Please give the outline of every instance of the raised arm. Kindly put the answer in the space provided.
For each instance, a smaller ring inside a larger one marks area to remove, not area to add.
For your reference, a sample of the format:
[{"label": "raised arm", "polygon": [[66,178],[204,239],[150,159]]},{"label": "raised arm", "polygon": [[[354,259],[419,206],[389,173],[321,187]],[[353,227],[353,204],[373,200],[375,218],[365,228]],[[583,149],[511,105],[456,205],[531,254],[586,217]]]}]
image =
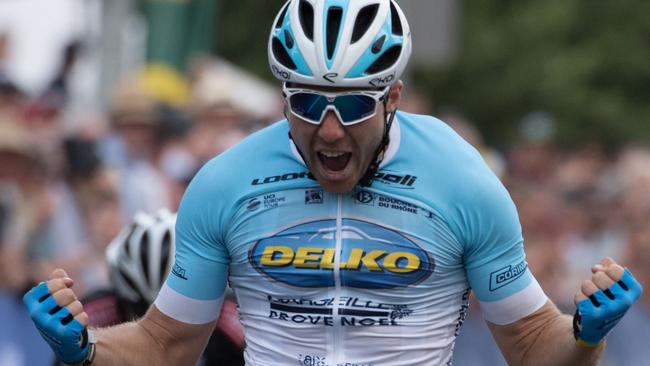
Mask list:
[{"label": "raised arm", "polygon": [[541,308],[534,313],[509,325],[498,325],[487,322],[496,342],[509,365],[596,365],[602,352],[603,347],[599,346],[595,348],[585,348],[578,346],[574,339],[572,327],[572,318],[561,313],[553,303],[549,301]]},{"label": "raised arm", "polygon": [[74,283],[62,269],[56,269],[49,280],[37,286],[25,295],[24,300],[37,327],[45,339],[50,345],[60,360],[69,364],[81,364],[93,360],[92,365],[159,365],[163,364],[184,365],[196,364],[215,326],[215,321],[203,324],[191,324],[180,322],[165,315],[152,305],[144,317],[137,321],[120,324],[114,327],[90,330],[90,340],[96,344],[92,345],[87,342],[86,327],[88,323],[88,317],[72,289]]},{"label": "raised arm", "polygon": [[510,365],[597,365],[604,348],[604,338],[641,294],[641,286],[625,269],[609,258],[605,258],[602,262],[592,268],[593,274],[591,280],[584,281],[579,292],[574,296],[578,310],[574,317],[562,314],[551,301],[533,313],[509,325],[498,325],[487,322],[504,356]]}]

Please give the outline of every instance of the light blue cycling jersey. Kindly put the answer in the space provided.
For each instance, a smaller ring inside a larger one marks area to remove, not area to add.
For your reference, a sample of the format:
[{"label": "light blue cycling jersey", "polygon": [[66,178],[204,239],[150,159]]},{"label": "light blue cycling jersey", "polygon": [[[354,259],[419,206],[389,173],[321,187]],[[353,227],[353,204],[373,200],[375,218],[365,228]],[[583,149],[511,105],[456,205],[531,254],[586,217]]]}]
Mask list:
[{"label": "light blue cycling jersey", "polygon": [[235,292],[246,337],[246,365],[374,366],[435,365],[450,363],[455,339],[466,313],[470,288],[474,290],[486,319],[497,324],[509,324],[539,309],[548,300],[527,268],[517,211],[507,192],[476,151],[446,125],[435,118],[399,112],[390,132],[390,146],[370,188],[358,187],[346,194],[327,193],[311,175],[289,137],[286,119],[264,129],[207,163],[192,181],[182,201],[176,224],[176,262],[155,304],[164,314],[184,322],[198,324],[216,320],[227,280]]}]

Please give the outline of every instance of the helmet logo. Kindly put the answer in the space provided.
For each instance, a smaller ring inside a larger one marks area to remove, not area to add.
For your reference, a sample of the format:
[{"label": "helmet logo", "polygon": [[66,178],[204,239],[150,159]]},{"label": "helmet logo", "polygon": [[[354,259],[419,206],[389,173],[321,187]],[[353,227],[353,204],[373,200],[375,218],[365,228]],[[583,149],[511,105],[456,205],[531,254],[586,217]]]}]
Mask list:
[{"label": "helmet logo", "polygon": [[286,80],[290,80],[291,76],[288,72],[280,69],[275,65],[272,65],[271,68],[273,73],[279,77]]},{"label": "helmet logo", "polygon": [[324,75],[323,74],[323,78],[329,82],[335,84],[336,82],[330,78],[333,78],[338,77],[339,74],[337,73],[328,73]]},{"label": "helmet logo", "polygon": [[377,87],[386,85],[394,81],[395,79],[395,73],[393,73],[382,78],[380,77],[372,79],[372,80],[368,83],[374,87]]}]

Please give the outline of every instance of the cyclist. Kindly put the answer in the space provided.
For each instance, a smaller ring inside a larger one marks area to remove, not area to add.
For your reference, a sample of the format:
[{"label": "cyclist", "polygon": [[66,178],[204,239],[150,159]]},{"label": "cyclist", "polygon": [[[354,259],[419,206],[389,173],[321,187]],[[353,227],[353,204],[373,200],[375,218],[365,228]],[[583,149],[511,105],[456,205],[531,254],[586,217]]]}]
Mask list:
[{"label": "cyclist", "polygon": [[[85,311],[89,318],[89,327],[107,327],[138,319],[143,316],[148,308],[155,299],[164,281],[172,266],[175,243],[174,227],[177,216],[164,207],[152,215],[141,212],[135,215],[133,222],[122,230],[106,249],[106,256],[111,287],[94,291],[86,296],[83,301]],[[234,366],[243,364],[243,334],[236,310],[236,306],[233,298],[227,297],[224,302],[218,324],[202,357],[202,365]]]},{"label": "cyclist", "polygon": [[522,234],[515,207],[507,192],[473,148],[436,118],[397,112],[403,86],[400,77],[411,53],[411,34],[404,14],[394,0],[290,0],[284,5],[273,24],[268,46],[271,71],[283,84],[287,118],[259,132],[207,163],[193,179],[180,206],[176,227],[176,261],[154,304],[141,320],[112,328],[91,330],[91,337],[85,336],[87,317],[72,290],[73,281],[60,269],[24,297],[36,324],[60,357],[72,363],[189,365],[198,359],[219,314],[227,281],[235,291],[246,338],[245,360],[247,365],[437,365],[450,363],[455,338],[465,316],[470,288],[474,291],[497,342],[509,363],[570,364],[597,363],[606,334],[640,295],[642,288],[629,272],[608,257],[592,268],[593,273],[576,295],[575,325],[550,302],[532,275],[524,258]]}]

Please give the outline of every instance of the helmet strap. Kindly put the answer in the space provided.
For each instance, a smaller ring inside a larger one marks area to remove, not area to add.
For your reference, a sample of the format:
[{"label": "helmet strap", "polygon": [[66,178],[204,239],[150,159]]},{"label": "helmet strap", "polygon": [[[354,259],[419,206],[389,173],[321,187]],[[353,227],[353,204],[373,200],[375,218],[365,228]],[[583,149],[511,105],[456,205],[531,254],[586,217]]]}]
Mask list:
[{"label": "helmet strap", "polygon": [[382,139],[375,152],[373,159],[364,175],[361,179],[358,184],[364,187],[370,187],[378,170],[380,165],[384,158],[385,153],[390,141],[389,133],[395,116],[397,111],[397,109],[391,112],[387,112],[387,99],[383,99],[384,111],[384,130]]},{"label": "helmet strap", "polygon": [[[300,156],[307,167],[309,171],[310,170],[304,155],[303,154],[298,145],[293,138],[290,129],[288,133],[289,140],[293,141],[293,143]],[[283,109],[283,113],[287,121],[289,121],[289,116],[287,112],[287,108],[286,104]]]}]

